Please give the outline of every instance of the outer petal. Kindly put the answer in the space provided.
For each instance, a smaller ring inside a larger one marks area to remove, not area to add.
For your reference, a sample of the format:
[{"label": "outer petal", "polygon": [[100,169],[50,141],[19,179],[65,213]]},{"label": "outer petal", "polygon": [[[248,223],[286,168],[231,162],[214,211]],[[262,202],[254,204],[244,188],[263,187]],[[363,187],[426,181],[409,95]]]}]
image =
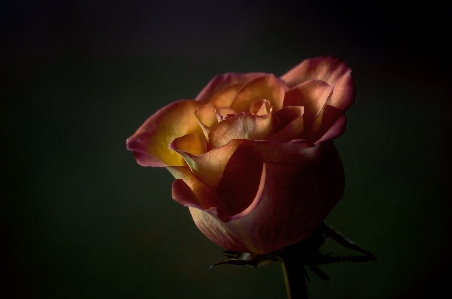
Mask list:
[{"label": "outer petal", "polygon": [[[247,140],[233,140],[221,149],[228,150],[228,155],[232,153],[228,160],[224,159],[219,168],[223,170],[219,181],[216,186],[216,194],[221,198],[222,208],[218,210],[218,217],[225,222],[245,216],[256,206],[260,199],[259,195],[262,191],[265,174],[264,162],[284,164],[305,165],[314,165],[323,153],[322,150],[326,146],[317,146],[305,147],[307,143],[272,141],[266,141],[258,142]],[[202,166],[206,169],[207,168],[199,162],[206,162],[207,160],[202,161],[197,157],[192,157],[197,167]],[[197,172],[196,175],[204,175],[201,180],[211,180],[207,172],[206,174]],[[216,177],[215,167],[209,162],[208,165],[214,172]],[[209,153],[214,153],[218,150],[215,150]],[[187,163],[191,163],[187,158]]]},{"label": "outer petal", "polygon": [[238,84],[243,85],[255,78],[265,75],[265,73],[246,73],[242,74],[238,73],[225,73],[227,74],[218,75],[213,78],[196,97],[196,101],[203,102],[207,102],[217,93],[225,88],[229,87],[229,86]]},{"label": "outer petal", "polygon": [[335,138],[343,134],[345,129],[346,123],[344,112],[340,109],[334,107],[327,104],[315,119],[306,129],[303,133],[303,137],[310,141],[315,143],[322,142],[329,139]]},{"label": "outer petal", "polygon": [[333,91],[333,87],[323,81],[317,80],[310,80],[296,86],[290,90],[286,92],[284,102],[284,106],[305,106],[304,117],[305,123],[307,124],[311,123],[314,119],[320,112],[325,105],[326,101],[331,97]]},{"label": "outer petal", "polygon": [[204,210],[215,209],[221,206],[222,204],[217,195],[205,185],[197,178],[193,174],[188,167],[182,166],[177,166],[173,167],[166,167],[177,180],[173,183],[173,189],[172,194],[175,201],[184,206],[189,206]]},{"label": "outer petal", "polygon": [[219,182],[223,175],[224,170],[231,156],[233,155],[237,148],[242,142],[242,140],[231,140],[230,142],[223,146],[210,151],[202,155],[193,155],[177,147],[176,138],[170,145],[170,147],[181,154],[190,168],[194,175],[198,178],[212,190],[215,192],[217,190]]},{"label": "outer petal", "polygon": [[[168,148],[169,143],[175,138],[192,133],[199,135],[198,141],[204,139],[202,131],[194,114],[195,109],[201,104],[192,100],[181,100],[170,104],[162,108],[146,120],[144,123],[131,137],[126,140],[127,149],[131,150],[138,164],[145,166],[180,166],[184,165],[183,157],[176,152]],[[200,144],[194,147],[199,148],[203,146]]]},{"label": "outer petal", "polygon": [[346,125],[346,119],[345,115],[340,115],[339,117],[324,134],[320,139],[315,142],[315,144],[322,143],[320,142],[324,142],[327,140],[331,140],[340,136],[344,133]]},{"label": "outer petal", "polygon": [[285,91],[284,86],[278,78],[271,74],[269,74],[256,78],[244,85],[237,94],[234,100],[231,104],[230,108],[238,112],[245,112],[249,111],[250,106],[256,101],[262,99],[267,99],[271,104],[276,111],[282,108],[283,103],[284,99],[284,95]]},{"label": "outer petal", "polygon": [[342,196],[344,185],[343,171],[341,162],[332,142],[322,143],[323,153],[321,160],[314,164],[305,164],[297,165],[273,163],[265,163],[265,180],[259,183],[263,186],[258,205],[246,214],[246,217],[240,217],[224,223],[215,217],[197,209],[190,208],[195,223],[202,232],[213,241],[226,249],[240,251],[256,253],[266,253],[277,250],[305,239],[311,235]]},{"label": "outer petal", "polygon": [[319,57],[308,60],[305,60],[297,66],[281,77],[281,79],[285,81],[290,88],[292,88],[299,84],[309,80],[322,80],[326,82],[330,85],[334,86],[334,93],[332,97],[331,105],[339,109],[346,110],[353,104],[355,96],[355,89],[350,68],[342,61],[336,58],[330,57]]}]

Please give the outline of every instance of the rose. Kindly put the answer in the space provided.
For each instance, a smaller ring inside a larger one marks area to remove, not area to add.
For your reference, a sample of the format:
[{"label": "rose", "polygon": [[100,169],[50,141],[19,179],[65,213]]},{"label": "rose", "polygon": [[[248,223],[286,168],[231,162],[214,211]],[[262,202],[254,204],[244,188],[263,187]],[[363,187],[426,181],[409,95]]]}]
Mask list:
[{"label": "rose", "polygon": [[339,59],[328,57],[319,57],[304,61],[280,78],[264,73],[228,73],[214,77],[194,100],[180,100],[163,107],[149,118],[126,142],[138,163],[143,166],[167,167],[176,179],[172,186],[172,198],[181,205],[188,206],[194,221],[201,232],[214,242],[226,249],[242,252],[268,253],[303,240],[312,235],[343,194],[344,180],[342,164],[332,140],[342,134],[345,128],[345,112],[354,102],[354,87],[350,69]]}]

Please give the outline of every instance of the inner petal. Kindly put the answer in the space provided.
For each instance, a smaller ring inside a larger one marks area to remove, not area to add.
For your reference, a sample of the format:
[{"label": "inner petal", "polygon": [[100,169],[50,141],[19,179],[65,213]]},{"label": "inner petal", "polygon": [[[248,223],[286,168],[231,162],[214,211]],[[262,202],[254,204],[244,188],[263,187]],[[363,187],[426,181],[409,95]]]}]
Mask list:
[{"label": "inner petal", "polygon": [[305,106],[304,117],[305,124],[311,123],[316,117],[320,112],[324,106],[326,102],[331,96],[333,92],[333,87],[325,82],[320,80],[311,80],[298,85],[290,90],[286,92],[284,102],[284,107],[289,106]]},{"label": "inner petal", "polygon": [[210,104],[206,104],[196,109],[194,113],[198,121],[206,139],[207,139],[210,131],[210,128],[217,124],[219,120],[217,119],[216,110],[214,106]]},{"label": "inner petal", "polygon": [[304,118],[303,120],[304,106],[288,106],[280,110],[275,113],[278,120],[280,130],[268,138],[272,139],[289,140],[296,139],[300,136],[304,129]]},{"label": "inner petal", "polygon": [[222,121],[212,128],[209,135],[209,148],[217,148],[227,143],[233,139],[239,139],[262,140],[267,138],[273,131],[273,117],[271,113],[260,116],[246,113],[241,113]]},{"label": "inner petal", "polygon": [[215,192],[217,190],[220,179],[222,178],[224,169],[230,158],[234,153],[237,148],[242,142],[241,140],[233,140],[225,145],[210,151],[202,155],[194,155],[183,150],[177,147],[178,145],[175,141],[170,144],[170,147],[179,153],[185,160],[194,175],[198,178],[212,190]]},{"label": "inner petal", "polygon": [[223,120],[228,118],[237,114],[236,111],[230,108],[225,107],[221,107],[216,109],[217,113],[217,117],[218,121],[219,122]]},{"label": "inner petal", "polygon": [[225,88],[218,92],[210,99],[209,103],[213,105],[217,108],[224,107],[229,107],[240,89],[242,86],[242,84],[235,84]]},{"label": "inner petal", "polygon": [[170,144],[170,149],[177,149],[189,153],[193,155],[199,155],[204,154],[207,150],[207,143],[205,139],[202,135],[195,133],[191,133],[193,134],[188,134],[174,139]]},{"label": "inner petal", "polygon": [[271,74],[267,74],[267,75],[257,78],[249,82],[243,86],[237,94],[234,100],[231,104],[231,108],[238,112],[244,112],[249,111],[249,107],[256,101],[262,99],[266,99],[271,102],[271,104],[276,111],[282,108],[284,97],[285,90],[283,84],[275,76]]},{"label": "inner petal", "polygon": [[210,104],[205,105],[201,106],[195,110],[195,115],[200,123],[209,128],[214,126],[217,122],[216,111],[214,106]]},{"label": "inner petal", "polygon": [[272,109],[270,101],[269,101],[265,99],[261,99],[256,101],[250,106],[250,114],[261,115],[270,113]]}]

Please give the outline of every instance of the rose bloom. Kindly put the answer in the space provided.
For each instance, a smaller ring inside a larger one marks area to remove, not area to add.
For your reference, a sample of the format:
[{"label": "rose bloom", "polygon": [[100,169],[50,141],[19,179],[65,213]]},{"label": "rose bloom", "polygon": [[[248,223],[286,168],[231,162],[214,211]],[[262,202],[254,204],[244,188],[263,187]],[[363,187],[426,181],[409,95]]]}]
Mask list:
[{"label": "rose bloom", "polygon": [[172,185],[172,196],[175,201],[188,208],[198,229],[212,241],[228,250],[261,254],[268,253],[301,241],[311,236],[342,196],[344,188],[344,175],[341,161],[332,140],[344,132],[346,121],[344,113],[354,102],[354,86],[349,67],[339,59],[328,57],[319,57],[304,61],[280,78],[268,73],[226,73],[213,78],[195,99],[180,100],[167,105],[148,118],[127,141],[127,149],[131,150],[138,164],[143,166],[166,167],[176,179]]}]

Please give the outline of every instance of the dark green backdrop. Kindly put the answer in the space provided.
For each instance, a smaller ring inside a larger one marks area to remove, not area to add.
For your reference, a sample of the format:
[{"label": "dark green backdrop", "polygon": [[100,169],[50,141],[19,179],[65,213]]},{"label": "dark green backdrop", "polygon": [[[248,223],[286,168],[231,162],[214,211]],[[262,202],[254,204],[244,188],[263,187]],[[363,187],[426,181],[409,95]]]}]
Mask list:
[{"label": "dark green backdrop", "polygon": [[[1,50],[0,128],[1,132],[1,298],[284,298],[285,292],[280,266],[275,264],[259,268],[223,266],[209,270],[210,265],[223,259],[222,249],[209,241],[196,229],[187,210],[170,199],[172,178],[166,170],[139,167],[125,147],[125,140],[150,115],[163,105],[178,99],[193,98],[214,75],[230,71],[243,72],[263,71],[281,75],[304,59],[322,55],[336,56],[347,62],[353,70],[357,91],[356,104],[347,112],[348,122],[346,133],[336,143],[344,164],[346,175],[346,191],[342,200],[327,218],[327,222],[375,254],[379,261],[363,264],[335,264],[322,267],[331,277],[327,283],[310,273],[311,281],[307,286],[311,298],[433,298],[450,284],[451,246],[451,152],[447,142],[451,135],[451,81],[446,10],[440,7],[394,7],[380,2],[364,1],[304,2],[290,1],[2,1],[0,6]],[[324,250],[342,254],[353,254],[327,241]]]}]

